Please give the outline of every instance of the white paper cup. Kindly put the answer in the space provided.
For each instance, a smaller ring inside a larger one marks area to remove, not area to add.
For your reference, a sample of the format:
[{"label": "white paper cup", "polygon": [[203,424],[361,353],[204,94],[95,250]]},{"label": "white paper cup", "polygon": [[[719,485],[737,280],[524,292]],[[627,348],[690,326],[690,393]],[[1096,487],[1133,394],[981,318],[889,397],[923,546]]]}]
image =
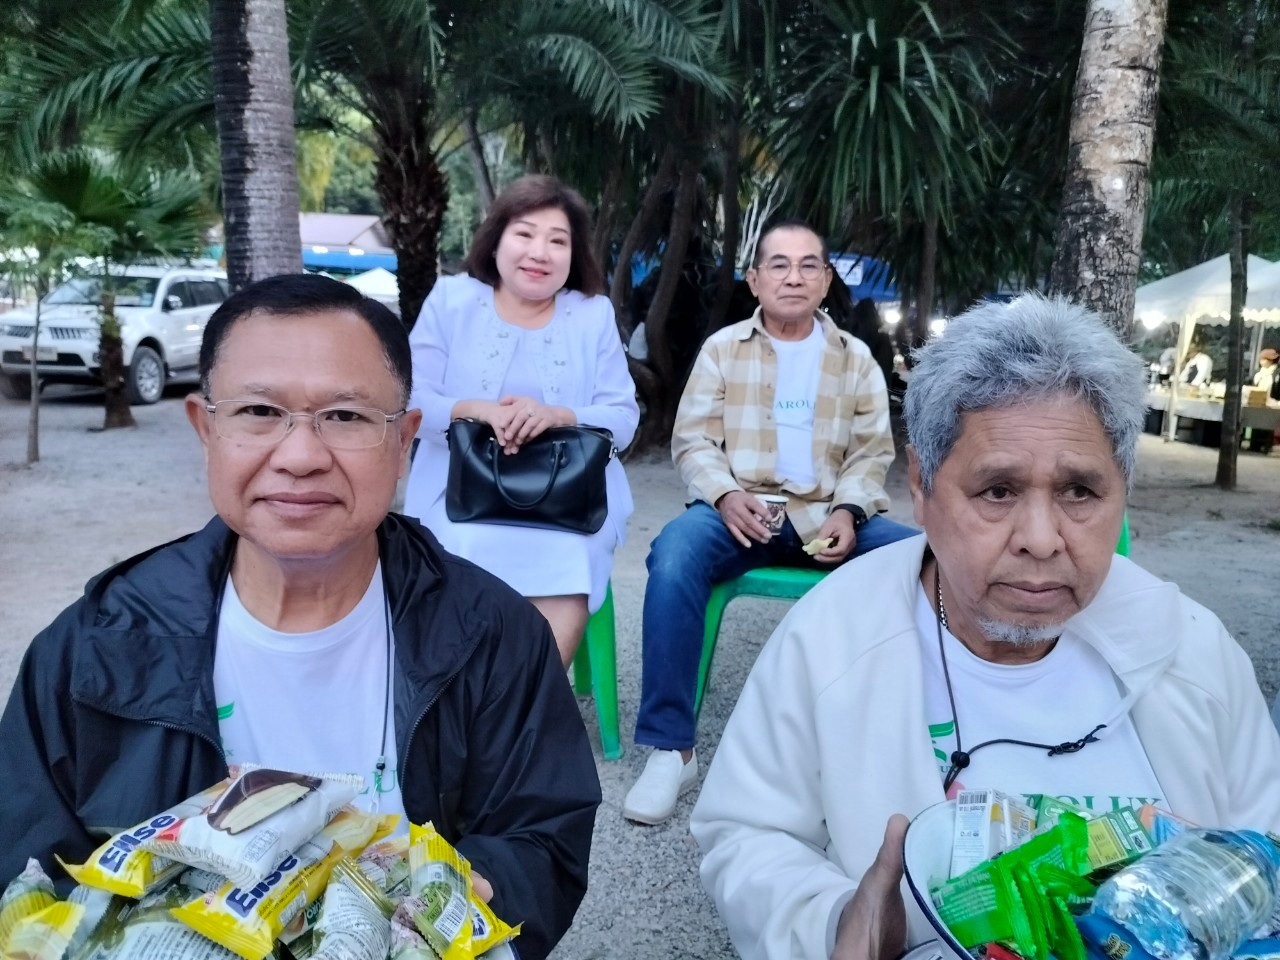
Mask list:
[{"label": "white paper cup", "polygon": [[786,518],[787,497],[779,495],[760,494],[756,497],[765,505],[767,513],[764,523],[773,535],[780,533]]},{"label": "white paper cup", "polygon": [[937,942],[934,947],[944,960],[972,960],[972,956],[952,935],[935,909],[930,892],[930,887],[948,878],[954,838],[956,804],[955,800],[947,800],[930,807],[919,814],[910,824],[904,841],[904,872],[910,890],[922,913],[936,932]]}]

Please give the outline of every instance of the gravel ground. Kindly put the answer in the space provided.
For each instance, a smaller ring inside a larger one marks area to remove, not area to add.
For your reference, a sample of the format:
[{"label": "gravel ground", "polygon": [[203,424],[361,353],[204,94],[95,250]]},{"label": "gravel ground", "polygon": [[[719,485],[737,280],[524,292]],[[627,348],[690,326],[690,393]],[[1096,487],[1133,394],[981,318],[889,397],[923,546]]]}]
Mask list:
[{"label": "gravel ground", "polygon": [[[101,394],[51,388],[43,404],[42,462],[24,467],[26,407],[0,400],[0,689],[8,689],[29,638],[78,596],[86,579],[109,564],[202,525],[211,514],[199,445],[184,418],[180,389],[156,406],[136,408],[137,430],[90,433],[101,421]],[[555,954],[560,960],[657,957],[732,958],[727,936],[697,879],[697,851],[686,827],[695,794],[686,795],[669,825],[643,828],[621,820],[621,799],[643,765],[646,753],[630,745],[640,681],[640,617],[647,543],[683,505],[683,491],[667,458],[654,456],[627,465],[638,503],[627,544],[619,552],[614,574],[622,731],[629,748],[620,763],[598,762],[604,793],[595,836],[591,888],[572,930]],[[1280,537],[1280,449],[1269,457],[1241,454],[1239,490],[1225,494],[1211,486],[1217,451],[1142,437],[1138,484],[1131,502],[1134,559],[1214,610],[1250,653],[1268,699],[1280,685],[1276,606]],[[716,669],[701,716],[699,754],[703,764],[710,760],[725,722],[760,646],[785,612],[785,603],[745,599],[732,606],[722,629]],[[894,518],[911,522],[902,471],[896,466],[890,480]],[[595,705],[584,699],[581,712],[594,739],[596,732]]]}]

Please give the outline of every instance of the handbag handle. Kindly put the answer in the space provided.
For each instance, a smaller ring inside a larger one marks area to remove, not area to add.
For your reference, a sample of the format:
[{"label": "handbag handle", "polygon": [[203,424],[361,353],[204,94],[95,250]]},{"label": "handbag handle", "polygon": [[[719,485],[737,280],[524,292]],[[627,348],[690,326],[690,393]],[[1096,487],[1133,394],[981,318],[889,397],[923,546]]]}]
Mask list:
[{"label": "handbag handle", "polygon": [[496,439],[490,441],[490,451],[493,476],[497,490],[508,505],[515,509],[528,510],[538,505],[549,495],[554,486],[563,458],[565,441],[559,440],[553,441],[551,449],[552,461],[550,475],[542,492],[529,501],[520,501],[510,495],[504,486],[499,465],[503,457],[495,449]]}]

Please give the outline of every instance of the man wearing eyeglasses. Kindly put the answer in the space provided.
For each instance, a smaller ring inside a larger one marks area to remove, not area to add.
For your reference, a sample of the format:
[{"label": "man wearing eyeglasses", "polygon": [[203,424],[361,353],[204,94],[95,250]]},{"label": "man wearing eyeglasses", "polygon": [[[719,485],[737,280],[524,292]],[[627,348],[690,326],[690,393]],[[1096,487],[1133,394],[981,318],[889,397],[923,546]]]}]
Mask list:
[{"label": "man wearing eyeglasses", "polygon": [[[704,614],[713,585],[767,564],[830,570],[852,557],[919,532],[880,515],[890,506],[883,484],[894,454],[885,378],[865,344],[843,332],[819,308],[832,281],[825,242],[807,223],[788,219],[772,225],[760,239],[747,281],[760,305],[752,317],[717,332],[703,344],[679,404],[672,442],[673,457],[693,501],[684,514],[669,522],[652,544],[643,618],[644,670],[636,742],[655,749],[624,803],[623,815],[638,823],[658,824],[672,815],[679,795],[697,784],[695,691],[702,649]],[[771,515],[762,496],[772,497],[785,516]]]},{"label": "man wearing eyeglasses", "polygon": [[409,409],[411,359],[406,330],[388,309],[335,279],[297,274],[263,280],[228,298],[207,324],[200,359],[202,395],[187,398],[186,412],[204,448],[215,518],[202,531],[117,565],[91,582],[85,595],[32,643],[0,726],[0,777],[9,786],[0,809],[0,885],[17,875],[29,855],[56,871],[55,853],[68,863],[83,863],[106,835],[137,824],[226,777],[229,763],[250,762],[297,771],[362,773],[368,786],[358,805],[434,824],[472,864],[480,891],[504,920],[523,923],[521,957],[545,957],[568,927],[585,891],[594,814],[601,795],[589,744],[545,619],[500,581],[449,553],[417,522],[388,512],[422,413]]}]

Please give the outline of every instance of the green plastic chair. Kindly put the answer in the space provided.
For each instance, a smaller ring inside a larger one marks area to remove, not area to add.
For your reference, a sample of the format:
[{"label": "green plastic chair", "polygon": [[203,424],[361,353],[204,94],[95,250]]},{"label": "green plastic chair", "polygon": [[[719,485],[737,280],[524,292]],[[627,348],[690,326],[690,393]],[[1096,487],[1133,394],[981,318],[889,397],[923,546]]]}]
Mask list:
[{"label": "green plastic chair", "polygon": [[1115,552],[1119,555],[1126,557],[1130,556],[1130,530],[1127,512],[1126,511],[1123,518],[1121,531]]},{"label": "green plastic chair", "polygon": [[582,696],[593,694],[596,702],[603,756],[606,760],[615,761],[621,759],[623,752],[619,732],[617,689],[615,618],[611,582],[602,606],[589,620],[573,662],[573,680],[575,692]]},{"label": "green plastic chair", "polygon": [[748,572],[737,578],[716,584],[712,591],[705,614],[704,627],[704,638],[695,699],[695,714],[700,713],[720,627],[725,609],[730,601],[739,596],[747,596],[791,600],[799,599],[826,576],[828,571],[783,567],[762,567]]}]

